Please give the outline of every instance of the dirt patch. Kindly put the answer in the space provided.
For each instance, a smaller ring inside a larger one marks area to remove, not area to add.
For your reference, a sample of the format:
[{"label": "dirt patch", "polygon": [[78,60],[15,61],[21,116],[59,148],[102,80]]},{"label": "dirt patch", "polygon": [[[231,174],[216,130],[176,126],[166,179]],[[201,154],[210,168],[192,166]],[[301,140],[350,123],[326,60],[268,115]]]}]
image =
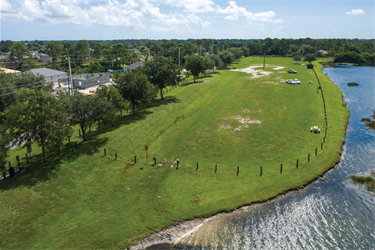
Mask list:
[{"label": "dirt patch", "polygon": [[236,120],[241,123],[254,124],[252,123],[259,124],[261,123],[261,121],[254,119],[248,116],[246,117],[242,117],[239,115],[230,117],[225,117],[222,119],[227,120]]},{"label": "dirt patch", "polygon": [[220,128],[221,130],[225,130],[233,128],[229,125],[226,125],[225,123],[221,125]]},{"label": "dirt patch", "polygon": [[263,66],[262,65],[259,65],[255,66],[251,66],[247,68],[241,69],[233,69],[229,71],[236,71],[243,72],[248,74],[252,74],[252,77],[249,78],[259,78],[265,76],[267,76],[273,73],[273,72],[261,70],[257,70],[254,68],[258,68]]}]

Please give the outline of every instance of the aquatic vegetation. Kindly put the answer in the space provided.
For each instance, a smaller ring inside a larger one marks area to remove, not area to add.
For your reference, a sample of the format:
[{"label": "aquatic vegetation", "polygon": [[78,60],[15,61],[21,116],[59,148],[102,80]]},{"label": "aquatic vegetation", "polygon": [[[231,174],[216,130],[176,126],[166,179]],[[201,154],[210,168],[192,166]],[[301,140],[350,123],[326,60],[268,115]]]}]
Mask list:
[{"label": "aquatic vegetation", "polygon": [[359,84],[354,82],[349,82],[351,83],[347,83],[347,86],[359,86]]},{"label": "aquatic vegetation", "polygon": [[[373,177],[369,176],[358,176],[352,175],[349,177],[355,184],[365,185],[366,188],[370,191],[375,191],[375,179]],[[371,175],[375,176],[375,172],[372,172]]]},{"label": "aquatic vegetation", "polygon": [[[375,120],[371,120],[370,118],[362,118],[361,121],[365,123],[367,127],[368,126],[370,128],[375,130]],[[372,116],[369,117],[373,117],[371,118],[375,119],[375,110],[374,113]]]}]

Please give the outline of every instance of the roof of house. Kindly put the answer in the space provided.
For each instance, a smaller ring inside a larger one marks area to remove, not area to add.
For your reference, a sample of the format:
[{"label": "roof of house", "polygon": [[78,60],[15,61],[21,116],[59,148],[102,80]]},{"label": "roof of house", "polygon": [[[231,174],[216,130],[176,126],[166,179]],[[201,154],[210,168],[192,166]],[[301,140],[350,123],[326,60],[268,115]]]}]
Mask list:
[{"label": "roof of house", "polygon": [[6,73],[21,73],[21,71],[19,71],[11,69],[4,68],[0,68],[0,71],[4,71]]},{"label": "roof of house", "polygon": [[141,62],[136,62],[138,63],[134,63],[125,67],[125,68],[129,69],[133,69],[132,70],[139,66],[142,67],[143,65],[143,63]]},{"label": "roof of house", "polygon": [[42,75],[47,76],[45,77],[60,75],[66,74],[68,73],[64,72],[47,68],[39,68],[35,69],[32,69],[28,71],[24,72],[27,73],[33,73],[35,75],[39,74]]}]

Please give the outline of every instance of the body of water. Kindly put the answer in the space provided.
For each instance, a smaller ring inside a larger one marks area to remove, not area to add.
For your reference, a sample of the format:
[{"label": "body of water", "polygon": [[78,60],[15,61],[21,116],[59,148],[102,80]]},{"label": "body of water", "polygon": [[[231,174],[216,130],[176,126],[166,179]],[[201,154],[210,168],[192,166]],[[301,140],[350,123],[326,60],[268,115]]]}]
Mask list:
[{"label": "body of water", "polygon": [[[293,192],[262,204],[248,207],[235,212],[216,216],[205,223],[193,233],[183,238],[180,244],[173,249],[375,249],[375,195],[369,192],[363,187],[353,184],[348,177],[352,175],[370,175],[371,171],[375,171],[375,131],[368,129],[361,119],[370,116],[375,110],[375,67],[366,67],[344,66],[336,68],[326,68],[322,71],[341,89],[351,115],[342,156],[339,165],[324,176],[325,181],[317,181],[301,191]],[[349,81],[361,84],[356,87],[350,87],[346,85]]]}]

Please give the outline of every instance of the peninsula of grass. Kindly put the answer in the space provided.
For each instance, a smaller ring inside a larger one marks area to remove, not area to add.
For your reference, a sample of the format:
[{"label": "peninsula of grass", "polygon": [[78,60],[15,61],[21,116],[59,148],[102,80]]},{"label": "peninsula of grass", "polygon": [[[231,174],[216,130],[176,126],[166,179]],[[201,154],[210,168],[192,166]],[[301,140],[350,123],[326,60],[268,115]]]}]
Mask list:
[{"label": "peninsula of grass", "polygon": [[[255,78],[250,74],[224,70],[168,92],[164,100],[158,100],[138,110],[136,115],[121,116],[113,126],[92,127],[94,131],[88,134],[89,143],[79,143],[76,151],[73,143],[82,141],[76,128],[70,144],[62,146],[59,154],[55,148],[48,155],[48,163],[42,164],[41,150],[34,145],[30,164],[25,165],[26,149],[18,148],[11,151],[9,161],[16,165],[16,155],[20,156],[26,172],[16,178],[0,181],[0,249],[113,249],[124,248],[155,232],[172,225],[176,222],[232,210],[241,206],[267,200],[287,191],[308,184],[331,168],[339,161],[349,115],[342,97],[342,92],[321,71],[322,66],[315,62],[314,66],[324,91],[328,124],[327,137],[321,150],[325,131],[324,108],[321,94],[306,84],[310,80],[318,87],[315,74],[304,66],[296,66],[291,58],[266,58],[268,75]],[[236,63],[236,69],[263,64],[263,57],[247,57]],[[284,83],[289,77],[287,69],[292,67],[298,70],[298,77],[302,84],[292,85]],[[312,126],[319,126],[321,134],[309,132]],[[273,66],[284,66],[284,69],[274,70]],[[133,157],[137,155],[137,163],[132,163]],[[299,162],[298,170],[296,164],[297,158]],[[98,150],[94,153],[94,144]],[[177,159],[180,163],[177,170]],[[155,166],[153,158],[158,162]]]},{"label": "peninsula of grass", "polygon": [[359,84],[354,82],[349,82],[351,83],[347,83],[347,86],[359,86]]},{"label": "peninsula of grass", "polygon": [[375,179],[373,178],[374,176],[375,178],[375,172],[372,172],[371,174],[373,177],[369,176],[359,176],[351,175],[350,178],[354,183],[361,185],[365,185],[366,189],[369,191],[375,191]]}]

